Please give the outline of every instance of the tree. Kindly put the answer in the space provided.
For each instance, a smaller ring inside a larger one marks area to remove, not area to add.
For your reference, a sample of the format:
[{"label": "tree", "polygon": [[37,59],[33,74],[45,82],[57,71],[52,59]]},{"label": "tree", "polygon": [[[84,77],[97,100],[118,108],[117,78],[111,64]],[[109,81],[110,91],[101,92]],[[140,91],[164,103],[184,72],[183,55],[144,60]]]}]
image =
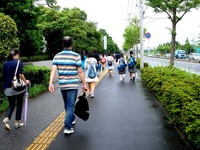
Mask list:
[{"label": "tree", "polygon": [[192,44],[190,44],[189,40],[187,39],[189,38],[187,38],[184,45],[183,44],[183,49],[187,51],[187,54],[194,52],[194,48]]},{"label": "tree", "polygon": [[[115,53],[119,52],[119,49],[117,45],[113,40],[111,36],[109,35],[105,29],[100,29],[100,31],[103,39],[104,36],[107,36],[107,50],[112,53]],[[105,53],[107,51],[103,50],[102,53]],[[102,48],[100,49],[103,49],[103,45]]]},{"label": "tree", "polygon": [[0,13],[0,64],[1,64],[5,61],[8,54],[13,48],[18,49],[19,47],[19,41],[17,37],[17,28],[16,24],[13,19],[8,16],[3,14],[4,13]]},{"label": "tree", "polygon": [[55,54],[62,50],[62,42],[61,40],[64,35],[69,35],[73,37],[74,41],[73,48],[75,51],[84,50],[99,50],[102,46],[103,44],[101,39],[102,39],[100,32],[98,31],[96,26],[95,23],[87,21],[87,14],[83,11],[78,8],[74,8],[70,9],[66,8],[61,11],[58,11],[54,9],[50,8],[40,7],[41,13],[38,26],[41,28],[46,41],[47,41],[47,51],[49,55],[53,57]]},{"label": "tree", "polygon": [[158,51],[162,54],[169,53],[171,49],[171,44],[169,43],[163,43],[165,44],[161,44],[157,47],[157,51]]},{"label": "tree", "polygon": [[35,0],[2,0],[1,3],[0,7],[0,11],[10,16],[16,22],[18,30],[18,35],[17,35],[20,41],[20,50],[22,55],[27,56],[32,56],[38,53],[39,53],[41,47],[43,43],[43,37],[41,33],[39,28],[36,27],[39,13],[39,9],[33,5],[34,1]]},{"label": "tree", "polygon": [[176,34],[176,28],[177,24],[190,10],[194,8],[198,8],[200,5],[200,0],[164,0],[148,0],[147,3],[147,5],[151,6],[157,14],[158,13],[165,13],[167,14],[169,18],[172,23],[171,36],[172,34],[171,45],[171,53],[170,66],[174,66],[174,60],[175,48],[176,44],[175,44],[177,32]]},{"label": "tree", "polygon": [[[135,45],[139,44],[140,42],[140,31],[139,22],[140,22],[138,18],[136,17],[134,18],[133,18],[130,24],[131,25],[128,25],[125,29],[125,31],[123,35],[124,37],[124,42],[123,47],[125,50],[129,50],[130,49]],[[146,31],[146,29],[144,29],[144,34]]]},{"label": "tree", "polygon": [[[0,83],[2,83],[2,69],[4,61],[5,61],[8,54],[13,48],[18,49],[19,47],[19,41],[17,37],[17,28],[16,24],[13,19],[8,16],[3,14],[4,13],[0,13]],[[0,93],[2,93],[2,88],[0,88]]]}]

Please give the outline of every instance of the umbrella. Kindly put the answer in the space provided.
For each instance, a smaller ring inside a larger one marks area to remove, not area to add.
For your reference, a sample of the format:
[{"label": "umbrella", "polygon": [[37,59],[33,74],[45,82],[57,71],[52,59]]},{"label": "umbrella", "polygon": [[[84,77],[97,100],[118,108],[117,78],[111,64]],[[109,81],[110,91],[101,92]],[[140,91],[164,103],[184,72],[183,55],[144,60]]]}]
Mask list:
[{"label": "umbrella", "polygon": [[28,96],[29,98],[28,90],[28,86],[26,86],[25,98],[24,111],[24,125],[26,125],[27,119],[28,103]]}]

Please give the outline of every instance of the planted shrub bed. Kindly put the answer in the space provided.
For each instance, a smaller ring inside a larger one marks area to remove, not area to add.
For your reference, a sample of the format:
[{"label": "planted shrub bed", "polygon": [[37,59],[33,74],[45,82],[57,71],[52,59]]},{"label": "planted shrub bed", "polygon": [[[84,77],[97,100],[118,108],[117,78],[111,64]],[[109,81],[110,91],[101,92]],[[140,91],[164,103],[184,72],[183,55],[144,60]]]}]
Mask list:
[{"label": "planted shrub bed", "polygon": [[156,67],[154,68],[144,68],[142,71],[142,81],[149,89],[158,99],[163,105],[167,111],[171,122],[179,127],[187,137],[189,141],[190,141],[195,145],[197,149],[200,149],[200,76],[195,75],[181,70],[176,68],[164,67]]},{"label": "planted shrub bed", "polygon": [[[29,97],[31,98],[37,96],[43,92],[47,91],[48,89],[48,84],[50,72],[50,68],[49,70],[47,67],[29,66],[25,66],[24,69],[24,73],[27,79],[29,79],[31,82],[31,87],[29,89]],[[0,112],[4,112],[8,107],[8,100],[7,102],[6,98],[2,92],[4,91],[2,91],[0,95]]]}]

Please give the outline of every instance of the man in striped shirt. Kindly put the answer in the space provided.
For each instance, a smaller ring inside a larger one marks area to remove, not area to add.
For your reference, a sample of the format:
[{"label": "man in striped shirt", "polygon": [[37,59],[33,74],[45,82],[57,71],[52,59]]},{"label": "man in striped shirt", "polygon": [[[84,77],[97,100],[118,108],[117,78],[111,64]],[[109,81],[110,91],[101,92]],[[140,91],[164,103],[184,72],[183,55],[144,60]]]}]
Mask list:
[{"label": "man in striped shirt", "polygon": [[66,112],[64,127],[64,134],[70,134],[74,133],[74,129],[72,127],[73,124],[75,124],[74,107],[76,100],[78,92],[79,85],[78,82],[78,74],[82,82],[82,91],[86,91],[86,86],[84,74],[82,70],[81,58],[80,55],[72,51],[72,49],[73,41],[71,37],[67,36],[63,38],[63,47],[64,47],[63,51],[55,55],[53,62],[49,85],[49,91],[52,92],[54,91],[53,78],[54,80],[55,73],[58,69],[59,80],[58,78],[59,85],[62,95]]}]

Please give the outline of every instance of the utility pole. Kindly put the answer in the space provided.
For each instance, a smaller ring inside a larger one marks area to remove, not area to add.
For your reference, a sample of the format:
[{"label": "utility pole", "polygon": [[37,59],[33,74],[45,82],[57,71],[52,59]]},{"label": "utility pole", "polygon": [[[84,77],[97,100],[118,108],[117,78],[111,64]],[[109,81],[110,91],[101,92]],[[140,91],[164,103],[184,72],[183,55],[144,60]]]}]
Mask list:
[{"label": "utility pole", "polygon": [[143,0],[140,0],[139,4],[140,2],[140,69],[144,68],[143,55],[144,55],[143,46],[143,42],[144,30],[143,26],[144,12],[144,5]]}]

